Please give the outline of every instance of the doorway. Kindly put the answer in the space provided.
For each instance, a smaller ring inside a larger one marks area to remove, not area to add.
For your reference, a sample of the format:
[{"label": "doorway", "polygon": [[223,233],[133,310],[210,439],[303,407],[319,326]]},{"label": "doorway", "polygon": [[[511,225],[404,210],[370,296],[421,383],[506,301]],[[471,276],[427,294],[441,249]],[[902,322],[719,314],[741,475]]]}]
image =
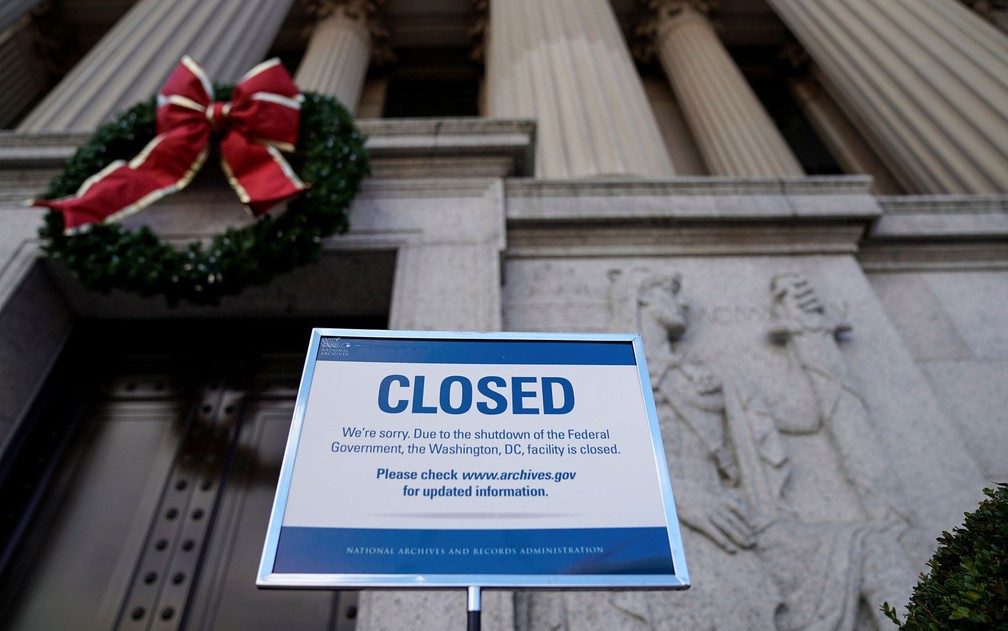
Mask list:
[{"label": "doorway", "polygon": [[4,544],[0,578],[0,615],[12,629],[64,628],[85,629],[320,629],[346,631],[353,628],[356,595],[350,592],[257,590],[255,578],[304,360],[311,327],[386,328],[387,316],[348,319],[98,321],[79,323],[65,353],[0,467],[0,492],[11,501],[4,515]]}]

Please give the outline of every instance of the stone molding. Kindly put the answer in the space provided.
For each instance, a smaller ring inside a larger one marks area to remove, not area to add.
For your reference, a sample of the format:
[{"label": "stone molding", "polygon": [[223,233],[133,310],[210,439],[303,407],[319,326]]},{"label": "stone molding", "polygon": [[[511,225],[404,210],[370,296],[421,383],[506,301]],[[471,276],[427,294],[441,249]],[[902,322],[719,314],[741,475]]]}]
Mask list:
[{"label": "stone molding", "polygon": [[[503,169],[499,176],[531,176],[534,172],[536,124],[530,121],[476,118],[454,119],[364,120],[358,122],[359,128],[367,138],[366,146],[371,156],[373,169],[376,174],[382,172],[384,160],[408,158],[426,160],[431,176],[438,171],[437,160],[469,160],[479,157],[500,159]],[[443,176],[456,177],[465,173],[464,169],[440,171]]]},{"label": "stone molding", "polygon": [[[422,177],[435,178],[530,176],[534,168],[534,149],[536,126],[532,121],[472,118],[454,119],[419,119],[385,120],[375,119],[358,121],[359,130],[367,137],[366,146],[371,157],[373,176],[378,177],[399,178]],[[45,181],[88,139],[88,134],[63,132],[45,133],[0,132],[0,169],[23,169],[45,170]],[[408,164],[410,168],[404,171],[402,167]]]},{"label": "stone molding", "polygon": [[863,233],[881,213],[869,191],[870,179],[863,177],[783,179],[695,178],[640,182],[615,181],[597,182],[568,182],[512,179],[505,182],[507,209],[509,257],[624,256],[850,254],[857,252]]},{"label": "stone molding", "polygon": [[982,196],[949,195],[945,196],[906,196],[877,198],[883,213],[863,239],[858,259],[865,270],[872,272],[892,271],[993,270],[1008,269],[1008,195]]},{"label": "stone molding", "polygon": [[967,238],[1008,239],[1008,195],[990,196],[910,196],[879,198],[878,201],[883,213],[870,232],[868,238],[911,239],[962,239]]},{"label": "stone molding", "polygon": [[896,272],[994,270],[1008,269],[1008,195],[980,196],[949,195],[945,196],[906,196],[877,198],[883,214],[865,235],[858,253],[858,262],[867,272]]}]

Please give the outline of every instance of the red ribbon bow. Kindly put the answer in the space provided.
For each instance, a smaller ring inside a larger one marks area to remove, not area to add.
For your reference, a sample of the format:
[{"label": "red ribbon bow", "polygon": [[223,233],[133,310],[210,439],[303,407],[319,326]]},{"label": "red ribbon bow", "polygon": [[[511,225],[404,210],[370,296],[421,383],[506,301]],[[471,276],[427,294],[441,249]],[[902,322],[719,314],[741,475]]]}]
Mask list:
[{"label": "red ribbon bow", "polygon": [[33,203],[63,212],[65,228],[69,232],[85,224],[115,220],[135,212],[188,185],[208,156],[211,132],[221,133],[220,146],[222,167],[241,201],[258,217],[280,201],[300,193],[306,188],[280,153],[293,151],[298,134],[302,96],[286,70],[277,59],[266,61],[252,69],[234,86],[231,102],[214,102],[212,85],[198,64],[186,55],[172,73],[157,96],[156,137],[130,162],[116,161],[83,183],[76,195],[57,200],[40,200]]}]

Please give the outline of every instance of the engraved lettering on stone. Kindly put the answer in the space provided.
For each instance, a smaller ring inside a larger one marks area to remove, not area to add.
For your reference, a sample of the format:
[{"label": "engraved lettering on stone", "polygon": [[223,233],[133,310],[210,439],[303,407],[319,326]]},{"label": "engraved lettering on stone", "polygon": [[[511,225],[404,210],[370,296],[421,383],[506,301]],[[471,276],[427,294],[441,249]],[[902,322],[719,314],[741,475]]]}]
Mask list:
[{"label": "engraved lettering on stone", "polygon": [[[749,304],[724,304],[705,308],[700,306],[692,311],[697,322],[701,323],[719,325],[723,326],[751,322],[770,322],[774,317],[770,306]],[[843,317],[848,313],[849,306],[844,302],[827,304],[828,310]]]}]

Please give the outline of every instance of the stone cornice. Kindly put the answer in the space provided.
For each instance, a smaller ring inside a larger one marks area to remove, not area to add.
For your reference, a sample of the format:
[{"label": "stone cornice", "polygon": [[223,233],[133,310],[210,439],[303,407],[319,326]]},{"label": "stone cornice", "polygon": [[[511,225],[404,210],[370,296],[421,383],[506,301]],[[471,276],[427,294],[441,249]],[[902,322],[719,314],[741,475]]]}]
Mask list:
[{"label": "stone cornice", "polygon": [[869,192],[869,177],[818,177],[787,179],[718,178],[679,178],[664,180],[550,181],[513,179],[506,181],[509,256],[620,256],[854,254],[865,231],[882,212]]},{"label": "stone cornice", "polygon": [[938,196],[906,196],[877,198],[883,214],[864,238],[858,257],[865,270],[881,272],[930,270],[1008,269],[1008,195],[975,196],[971,195],[942,195]]},{"label": "stone cornice", "polygon": [[[499,177],[531,175],[534,171],[534,154],[535,124],[531,121],[473,118],[459,119],[363,120],[357,124],[367,138],[366,146],[370,154],[375,175],[382,177],[384,161],[413,160],[410,176],[431,176],[439,172],[442,177],[456,177],[467,174],[466,162],[470,161],[473,167],[481,168],[475,176],[488,176],[486,160],[499,160],[500,167],[495,174]],[[388,175],[394,176],[396,171],[405,174],[399,169],[388,170]]]},{"label": "stone cornice", "polygon": [[686,177],[673,179],[545,180],[511,179],[506,184],[507,197],[512,203],[507,217],[516,221],[549,222],[584,222],[634,219],[652,221],[708,220],[706,219],[753,221],[765,220],[824,219],[872,221],[882,214],[870,192],[870,178],[861,176],[818,177],[777,179],[773,178]]},{"label": "stone cornice", "polygon": [[[359,129],[365,135],[375,177],[502,177],[531,175],[534,168],[535,124],[531,121],[473,118],[454,119],[413,119],[391,120],[377,119],[357,121]],[[88,134],[66,133],[32,133],[0,132],[0,170],[45,170],[49,172],[59,168],[88,138]]]},{"label": "stone cornice", "polygon": [[867,237],[871,239],[904,240],[981,238],[1008,239],[1008,195],[975,196],[965,195],[944,195],[940,196],[910,196],[877,198],[883,213]]}]

